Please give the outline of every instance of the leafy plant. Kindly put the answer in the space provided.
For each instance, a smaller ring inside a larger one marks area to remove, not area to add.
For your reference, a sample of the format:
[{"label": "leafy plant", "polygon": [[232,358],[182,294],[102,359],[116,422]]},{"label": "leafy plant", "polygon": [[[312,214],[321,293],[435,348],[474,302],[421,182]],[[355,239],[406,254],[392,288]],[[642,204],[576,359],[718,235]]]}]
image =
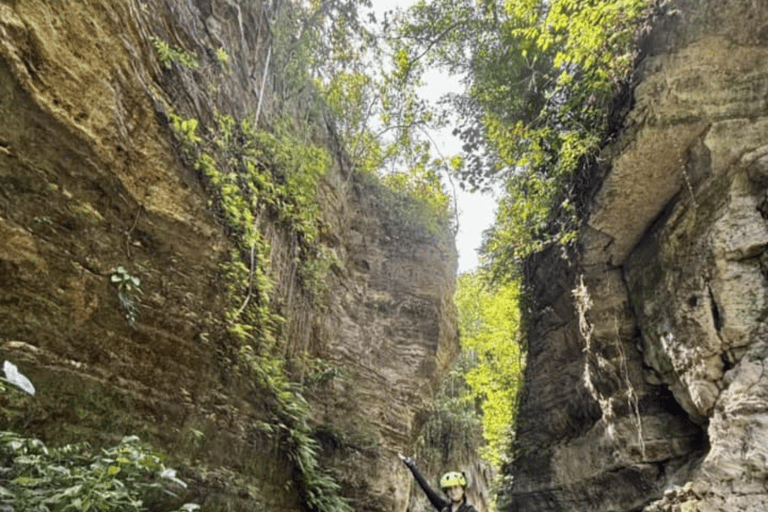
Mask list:
[{"label": "leafy plant", "polygon": [[169,116],[173,130],[182,142],[187,150],[190,150],[203,140],[197,135],[197,130],[199,123],[197,119],[193,118],[185,119],[171,111],[169,111]]},{"label": "leafy plant", "polygon": [[305,287],[312,296],[319,299],[327,292],[328,286],[326,281],[328,273],[332,267],[341,268],[341,263],[335,252],[324,246],[319,246],[315,256],[302,262],[301,271],[301,277]]},{"label": "leafy plant", "polygon": [[119,300],[121,306],[125,311],[125,315],[126,319],[131,326],[134,326],[137,318],[137,295],[141,294],[140,281],[138,277],[132,275],[124,266],[119,265],[109,280],[116,286]]},{"label": "leafy plant", "polygon": [[217,61],[223,70],[228,71],[229,69],[228,65],[230,60],[230,57],[226,50],[222,47],[221,47],[216,50],[215,55]]},{"label": "leafy plant", "polygon": [[302,356],[301,364],[302,368],[302,379],[305,386],[313,386],[337,378],[343,378],[347,373],[342,369],[336,366],[330,364],[321,358],[311,357],[309,353],[305,352]]},{"label": "leafy plant", "polygon": [[[23,437],[13,432],[0,432],[0,461],[2,468],[0,479],[0,507],[8,507],[13,510],[57,512],[146,511],[145,501],[161,493],[176,497],[172,487],[183,488],[187,485],[177,478],[175,471],[164,466],[164,456],[144,447],[136,436],[125,437],[116,446],[96,451],[90,450],[86,444],[49,448],[37,439]],[[179,512],[199,510],[199,505],[189,503],[182,506]]]},{"label": "leafy plant", "polygon": [[441,469],[455,464],[468,455],[475,456],[482,450],[484,445],[482,431],[481,415],[474,401],[469,387],[464,376],[468,362],[466,354],[461,354],[457,363],[443,380],[433,402],[433,410],[420,434],[417,445],[422,458],[428,461],[430,466]]},{"label": "leafy plant", "polygon": [[173,61],[179,62],[183,66],[190,69],[197,69],[199,66],[199,62],[195,53],[187,51],[182,48],[171,47],[169,43],[157,37],[152,37],[151,39],[160,60],[165,68],[170,68]]},{"label": "leafy plant", "polygon": [[[279,82],[284,85],[285,103],[298,102],[306,121],[321,118],[330,128],[332,139],[342,156],[339,160],[345,170],[362,175],[383,177],[382,182],[396,193],[405,193],[424,203],[413,220],[422,221],[432,231],[441,230],[453,214],[451,202],[442,182],[446,159],[432,158],[427,141],[414,135],[444,124],[446,120],[435,115],[415,93],[418,82],[397,81],[398,70],[391,71],[386,64],[386,56],[376,35],[361,14],[364,7],[371,7],[371,1],[332,0],[325,2],[297,2],[283,12],[275,25],[277,71]],[[286,105],[286,111],[293,107]]]},{"label": "leafy plant", "polygon": [[440,240],[445,240],[450,230],[456,226],[452,222],[452,205],[449,197],[443,189],[438,172],[439,162],[431,162],[424,161],[407,171],[390,173],[381,178],[382,183],[394,193],[389,199],[396,199],[398,213],[405,221],[422,228]]},{"label": "leafy plant", "polygon": [[[13,511],[56,512],[146,511],[145,499],[154,499],[163,494],[178,498],[172,488],[186,488],[187,484],[178,478],[176,471],[164,465],[165,456],[146,448],[135,435],[124,437],[116,446],[92,451],[87,443],[72,444],[50,449],[37,439],[24,437],[14,432],[0,430],[0,509]],[[0,378],[0,394],[7,391],[6,384],[10,384],[32,395],[36,393],[33,384],[14,364],[6,360],[3,367],[5,378]],[[174,512],[193,512],[201,508],[196,503],[186,503]]]},{"label": "leafy plant", "polygon": [[[433,472],[444,471],[445,467],[456,466],[479,454],[497,472],[509,459],[515,421],[515,414],[522,383],[522,356],[519,344],[519,291],[515,283],[496,288],[490,287],[487,276],[480,271],[460,275],[455,296],[461,339],[461,352],[457,362],[442,382],[434,400],[434,408],[421,431],[417,445],[419,456]],[[501,485],[501,476],[497,474],[494,486]]]},{"label": "leafy plant", "polygon": [[[384,160],[400,155],[410,171],[392,186],[434,201],[428,207],[449,204],[434,191],[443,191],[438,179],[428,173],[434,168],[431,158],[424,161],[421,149],[399,143],[380,144],[373,129],[367,126],[369,105],[382,103],[378,95],[387,88],[372,88],[372,82],[362,79],[361,71],[369,66],[357,53],[366,45],[373,49],[358,16],[358,8],[369,1],[333,0],[326,2],[292,2],[278,11],[272,25],[271,69],[276,70],[274,84],[276,118],[269,119],[270,131],[258,130],[256,122],[218,114],[215,126],[202,126],[179,117],[169,116],[174,130],[210,192],[212,208],[227,227],[235,246],[224,268],[230,306],[226,315],[227,328],[238,349],[238,369],[248,374],[268,396],[279,419],[281,440],[298,469],[299,489],[310,509],[344,511],[350,507],[340,496],[338,485],[318,461],[319,448],[308,422],[308,409],[301,395],[301,387],[293,383],[285,359],[285,320],[275,295],[269,238],[262,233],[265,222],[270,222],[291,238],[291,258],[299,264],[299,282],[307,296],[321,299],[327,272],[335,263],[335,254],[324,246],[316,194],[322,178],[335,160],[344,172],[377,174]],[[334,377],[333,369],[308,376],[307,382]],[[161,60],[173,61],[172,48],[159,45]]]},{"label": "leafy plant", "polygon": [[287,379],[283,360],[278,356],[257,355],[252,346],[246,346],[241,350],[241,355],[264,388],[272,391],[272,399],[276,402],[278,418],[276,422],[289,456],[299,470],[297,477],[299,481],[299,490],[310,510],[341,512],[351,512],[352,508],[340,495],[340,486],[329,473],[322,468],[319,461],[320,445],[313,436],[313,430],[309,423],[309,412],[307,402],[299,391],[299,387]]},{"label": "leafy plant", "polygon": [[[296,385],[289,380],[280,338],[285,320],[272,301],[273,281],[270,275],[270,249],[268,241],[261,233],[259,219],[267,215],[285,228],[296,240],[297,259],[308,263],[301,268],[304,290],[310,294],[322,293],[325,274],[335,261],[334,254],[320,243],[316,194],[319,182],[331,163],[326,151],[295,136],[288,123],[277,123],[274,132],[259,131],[248,121],[238,122],[230,116],[219,115],[215,139],[211,145],[197,144],[196,169],[207,179],[219,210],[230,229],[237,247],[225,267],[228,296],[233,304],[227,313],[228,332],[240,346],[239,357],[243,369],[253,376],[260,388],[270,392],[280,427],[279,433],[288,453],[298,469],[299,490],[310,508],[316,510],[350,511],[349,505],[339,496],[340,487],[320,465],[318,459],[319,447],[308,421],[308,408]],[[332,378],[331,371],[317,379]]]}]

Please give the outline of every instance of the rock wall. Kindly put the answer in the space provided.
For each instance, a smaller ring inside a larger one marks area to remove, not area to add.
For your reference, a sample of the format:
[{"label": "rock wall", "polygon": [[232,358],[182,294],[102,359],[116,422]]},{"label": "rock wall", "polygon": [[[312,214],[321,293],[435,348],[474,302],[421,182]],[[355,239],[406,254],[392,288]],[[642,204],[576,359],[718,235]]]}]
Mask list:
[{"label": "rock wall", "polygon": [[374,183],[359,183],[351,194],[357,198],[349,207],[343,242],[338,249],[347,263],[341,272],[335,273],[326,311],[315,319],[314,351],[326,360],[350,373],[350,378],[330,381],[314,392],[313,413],[324,434],[324,444],[329,450],[329,458],[355,511],[389,511],[406,509],[413,480],[397,456],[398,452],[409,453],[424,420],[430,410],[435,384],[459,354],[458,335],[453,297],[457,255],[416,226],[403,222],[387,193]]},{"label": "rock wall", "polygon": [[579,252],[564,260],[558,250],[540,255],[529,264],[533,314],[526,382],[517,435],[518,458],[507,470],[515,478],[502,509],[520,511],[762,511],[768,502],[766,470],[768,336],[765,319],[768,312],[767,223],[768,63],[768,1],[661,1],[637,71],[633,103],[618,141],[605,152],[610,164],[600,180],[581,234]]},{"label": "rock wall", "polygon": [[[2,395],[2,428],[14,428],[54,444],[73,441],[111,442],[125,434],[138,434],[169,456],[192,484],[187,498],[203,505],[203,510],[305,510],[295,483],[298,471],[284,449],[266,392],[234,372],[235,344],[226,332],[227,293],[224,268],[233,244],[169,125],[167,104],[184,117],[199,119],[201,130],[213,125],[216,110],[240,119],[274,114],[273,91],[277,83],[267,70],[273,3],[232,0],[75,1],[0,1],[0,356],[14,361],[39,389],[36,398],[12,401]],[[264,233],[270,243],[277,304],[287,321],[284,351],[288,366],[308,354],[337,368],[341,376],[306,390],[313,424],[321,447],[321,464],[341,485],[341,492],[357,511],[404,510],[411,479],[395,454],[406,449],[427,410],[431,386],[457,354],[458,341],[452,295],[457,266],[452,240],[439,240],[400,217],[377,186],[361,182],[338,168],[321,183],[323,239],[341,261],[328,279],[327,297],[315,307],[298,286],[293,239],[277,224],[265,224]],[[111,277],[121,264],[142,281],[135,324],[128,324]],[[153,45],[153,37],[197,55],[201,65],[193,70],[175,62],[163,66]],[[222,47],[231,58],[226,68],[214,56]]]}]

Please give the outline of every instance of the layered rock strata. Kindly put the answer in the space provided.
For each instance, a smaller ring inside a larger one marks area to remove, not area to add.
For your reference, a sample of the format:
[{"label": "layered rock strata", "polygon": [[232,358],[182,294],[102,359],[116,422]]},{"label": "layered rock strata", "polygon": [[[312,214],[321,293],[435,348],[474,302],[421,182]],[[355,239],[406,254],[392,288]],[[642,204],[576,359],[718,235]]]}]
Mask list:
[{"label": "layered rock strata", "polygon": [[541,255],[530,264],[535,310],[517,442],[520,453],[510,470],[515,480],[508,494],[507,511],[752,511],[766,508],[766,447],[768,337],[766,331],[767,295],[768,200],[768,122],[768,51],[765,28],[768,24],[768,2],[666,1],[649,37],[637,73],[634,101],[618,143],[609,149],[610,166],[601,182],[582,231],[580,253],[566,262],[556,251]]},{"label": "layered rock strata", "polygon": [[[274,78],[267,72],[273,2],[179,0],[60,2],[0,2],[0,355],[15,362],[39,389],[36,398],[4,404],[2,424],[52,442],[110,442],[125,434],[138,434],[188,469],[182,477],[192,479],[188,497],[209,510],[305,510],[296,485],[298,469],[282,448],[280,428],[263,392],[231,371],[237,348],[227,334],[224,318],[228,307],[224,266],[234,245],[169,125],[169,105],[182,117],[198,119],[201,130],[214,125],[217,111],[241,119],[274,115]],[[284,352],[289,366],[304,357],[321,358],[340,374],[307,394],[323,469],[334,477],[355,510],[386,511],[404,508],[411,479],[394,454],[405,450],[428,407],[431,386],[457,353],[457,337],[452,298],[456,259],[451,240],[438,240],[389,211],[381,191],[337,169],[325,178],[320,191],[324,241],[340,262],[328,280],[329,292],[318,305],[308,300],[298,283],[293,239],[275,223],[262,227],[271,249],[276,305],[286,319]],[[134,326],[130,325],[111,279],[121,265],[142,282]],[[158,59],[158,41],[198,57],[199,68]],[[230,57],[227,65],[215,57],[220,49]]]}]

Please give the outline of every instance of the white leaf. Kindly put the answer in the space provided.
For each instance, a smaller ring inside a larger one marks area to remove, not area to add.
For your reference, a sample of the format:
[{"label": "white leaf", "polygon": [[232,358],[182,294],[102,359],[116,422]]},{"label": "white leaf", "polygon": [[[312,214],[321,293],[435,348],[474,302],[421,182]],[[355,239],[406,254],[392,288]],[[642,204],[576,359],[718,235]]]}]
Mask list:
[{"label": "white leaf", "polygon": [[19,372],[16,366],[12,363],[6,360],[4,362],[3,369],[7,380],[31,395],[35,395],[35,389],[33,384],[26,376]]},{"label": "white leaf", "polygon": [[169,480],[187,489],[187,484],[176,476],[177,474],[176,470],[168,468],[161,472],[160,476]]}]

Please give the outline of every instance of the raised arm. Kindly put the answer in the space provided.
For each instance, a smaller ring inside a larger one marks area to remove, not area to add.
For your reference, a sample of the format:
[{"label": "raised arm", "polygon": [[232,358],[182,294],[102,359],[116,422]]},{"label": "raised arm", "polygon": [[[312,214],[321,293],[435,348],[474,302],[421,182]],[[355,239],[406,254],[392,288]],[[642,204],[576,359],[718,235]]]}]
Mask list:
[{"label": "raised arm", "polygon": [[441,511],[451,504],[450,501],[432,488],[416,466],[415,461],[409,457],[406,457],[399,453],[398,455],[402,461],[410,471],[432,505],[436,510]]}]

